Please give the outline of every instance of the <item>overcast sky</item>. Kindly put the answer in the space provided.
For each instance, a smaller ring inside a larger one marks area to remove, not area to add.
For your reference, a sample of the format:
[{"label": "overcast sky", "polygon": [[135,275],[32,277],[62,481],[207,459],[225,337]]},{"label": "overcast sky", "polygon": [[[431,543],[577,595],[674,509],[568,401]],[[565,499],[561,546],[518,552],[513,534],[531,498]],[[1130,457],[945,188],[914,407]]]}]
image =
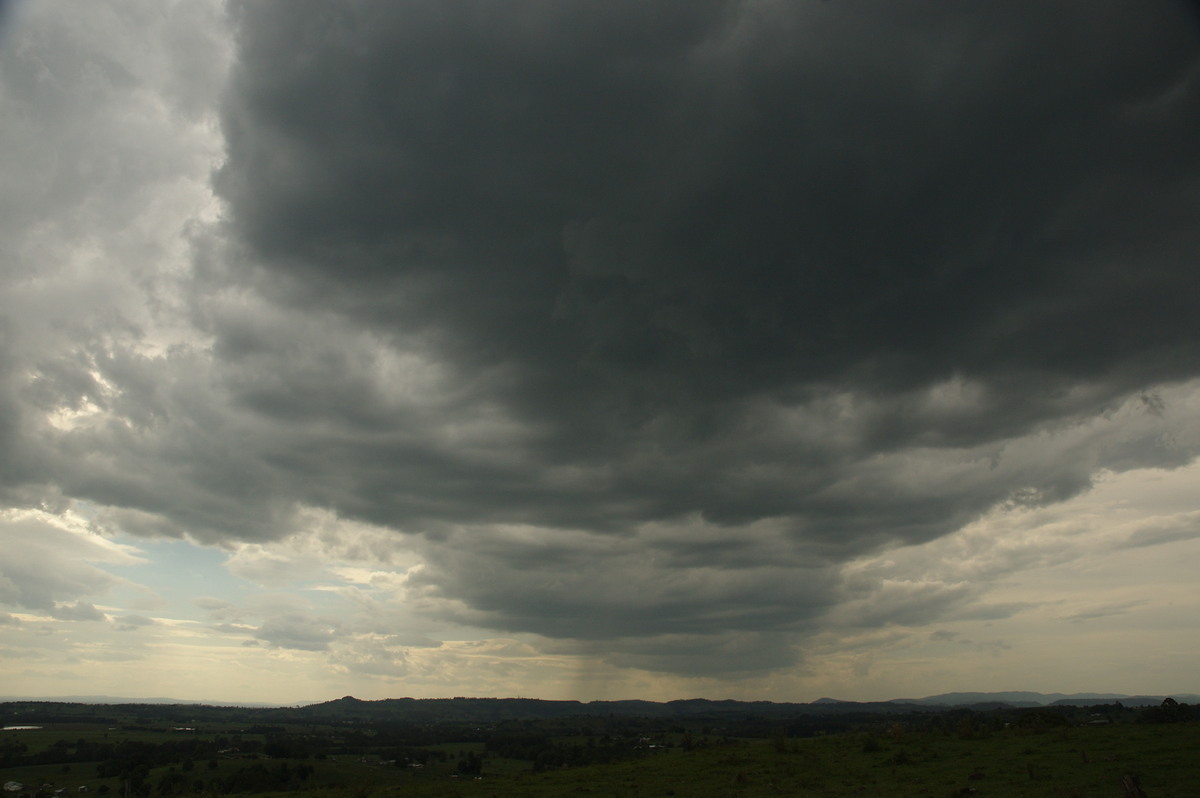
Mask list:
[{"label": "overcast sky", "polygon": [[1200,12],[1186,0],[586,0],[253,0],[40,0],[0,4],[0,693],[277,701],[460,695],[604,698],[882,699],[963,690],[1198,692],[1200,515]]}]

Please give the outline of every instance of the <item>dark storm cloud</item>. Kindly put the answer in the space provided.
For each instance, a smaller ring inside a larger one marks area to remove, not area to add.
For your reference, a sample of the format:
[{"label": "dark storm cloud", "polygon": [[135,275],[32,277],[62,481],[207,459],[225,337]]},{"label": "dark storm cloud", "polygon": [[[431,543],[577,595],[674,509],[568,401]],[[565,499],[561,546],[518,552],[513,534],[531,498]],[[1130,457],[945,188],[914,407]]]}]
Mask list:
[{"label": "dark storm cloud", "polygon": [[[434,535],[426,579],[479,625],[581,639],[801,628],[834,594],[827,575],[782,591],[765,565],[837,562],[889,541],[918,542],[950,532],[999,502],[1047,503],[1079,493],[1097,469],[1182,464],[1196,453],[1152,426],[1037,451],[1014,443],[1032,436],[1059,441],[1146,388],[1196,376],[1200,165],[1200,45],[1179,2],[1099,3],[439,3],[236,3],[237,58],[222,115],[229,157],[215,178],[236,250],[213,279],[237,279],[279,310],[278,322],[209,318],[218,356],[238,404],[264,417],[330,425],[342,444],[317,434],[275,453],[279,469],[308,479],[307,498],[351,515]],[[414,347],[441,370],[422,413],[387,404],[369,380],[374,365],[295,322],[294,308],[336,318],[386,347]],[[494,450],[468,453],[428,430],[465,421],[504,429]],[[928,586],[905,603],[908,621],[951,607],[962,588]],[[623,549],[605,553],[555,528],[618,534]],[[548,532],[533,545],[513,541],[491,524],[526,524]],[[652,522],[677,523],[680,534],[652,545],[638,530]],[[696,581],[673,597],[659,591],[665,573]],[[717,540],[691,540],[707,524],[726,531]]]},{"label": "dark storm cloud", "polygon": [[[409,579],[410,587],[431,586],[436,594],[453,598],[466,606],[454,620],[510,631],[534,631],[550,637],[601,640],[623,637],[646,637],[664,633],[683,635],[714,634],[743,630],[804,628],[830,604],[835,579],[826,571],[795,560],[772,564],[765,557],[741,563],[721,550],[694,559],[673,555],[641,536],[637,541],[609,541],[564,533],[546,533],[538,540],[518,541],[496,529],[486,536],[468,534],[429,550],[427,570]],[[744,537],[753,539],[755,533],[743,530]]]},{"label": "dark storm cloud", "polygon": [[[692,673],[741,672],[792,662],[796,640],[832,618],[853,627],[908,624],[970,612],[979,591],[935,581],[855,582],[840,566],[885,545],[923,542],[959,529],[992,507],[1047,504],[1085,491],[1097,470],[1186,464],[1199,450],[1170,386],[1198,376],[1200,40],[1185,4],[1166,0],[921,2],[408,2],[234,2],[235,60],[220,112],[228,156],[212,178],[226,215],[216,231],[194,231],[193,278],[180,302],[205,340],[147,352],[120,318],[33,327],[37,306],[10,308],[0,364],[0,445],[3,488],[86,499],[100,506],[94,523],[146,535],[189,535],[206,542],[278,539],[294,530],[298,508],[317,507],[398,531],[424,562],[407,580],[413,604],[432,615],[508,632],[536,632],[619,664]],[[151,174],[42,182],[45,205],[86,206],[97,185],[120,200],[74,220],[79,236],[120,223],[136,187],[157,179]],[[326,620],[281,613],[254,633],[266,645],[326,651],[342,633]],[[214,73],[177,69],[178,117],[195,114]],[[49,110],[70,119],[102,114],[63,95]],[[101,422],[49,424],[41,419],[95,409]],[[22,61],[9,94],[39,90]],[[124,72],[98,70],[110,98]]]},{"label": "dark storm cloud", "polygon": [[[724,400],[829,381],[897,390],[960,374],[986,380],[997,402],[990,422],[949,418],[940,432],[952,440],[973,440],[1026,427],[1058,409],[1045,394],[1081,379],[1114,381],[1113,389],[1188,374],[1196,233],[1181,223],[1195,206],[1196,43],[1175,3],[905,5],[796,3],[525,4],[241,6],[238,64],[225,115],[230,159],[217,180],[240,236],[267,262],[373,322],[438,331],[445,353],[465,368],[509,363],[522,370],[508,400],[527,412],[547,412],[578,430],[561,445],[593,444],[669,406],[702,427]],[[877,430],[883,444],[901,443],[914,431],[900,423]]]},{"label": "dark storm cloud", "polygon": [[1194,232],[1181,223],[1193,208],[1196,46],[1175,4],[905,6],[812,4],[551,4],[349,4],[290,7],[251,4],[240,9],[239,61],[225,114],[230,156],[217,181],[241,237],[270,265],[372,323],[437,331],[442,352],[464,369],[509,364],[520,377],[504,399],[525,413],[549,412],[566,457],[617,432],[617,444],[669,406],[689,443],[723,421],[724,403],[758,391],[788,391],[830,382],[896,391],[958,374],[987,381],[989,419],[879,419],[877,444],[896,445],[931,426],[948,441],[973,441],[1019,430],[1065,410],[1054,396],[1076,380],[1112,381],[1112,390],[1191,373]]}]

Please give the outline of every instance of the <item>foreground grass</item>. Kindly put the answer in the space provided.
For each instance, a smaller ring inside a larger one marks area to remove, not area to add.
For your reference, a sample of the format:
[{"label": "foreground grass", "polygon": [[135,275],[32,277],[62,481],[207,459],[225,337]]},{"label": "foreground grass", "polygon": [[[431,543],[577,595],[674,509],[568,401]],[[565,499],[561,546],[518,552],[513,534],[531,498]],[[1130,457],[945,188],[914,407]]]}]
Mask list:
[{"label": "foreground grass", "polygon": [[[1136,773],[1148,798],[1194,798],[1200,794],[1200,723],[1157,725],[1128,724],[1040,729],[1008,728],[990,731],[912,732],[895,727],[875,734],[857,733],[803,739],[742,741],[693,750],[657,749],[641,759],[608,765],[531,773],[527,762],[485,758],[483,779],[453,775],[454,760],[421,769],[395,768],[350,757],[308,762],[316,767],[302,792],[312,798],[398,798],[402,796],[529,796],[533,798],[556,796],[679,796],[728,798],[781,795],[816,798],[909,796],[999,798],[1010,796],[1061,798],[1123,798],[1122,777]],[[0,779],[35,784],[53,781],[73,792],[75,784],[89,784],[93,795],[103,783],[109,795],[122,795],[118,781],[96,779],[94,765],[79,763],[65,772],[55,766],[0,771]],[[250,765],[247,761],[226,760],[189,772],[177,795],[212,795],[214,779]],[[260,760],[263,767],[300,767],[302,760]],[[479,748],[477,744],[450,745],[448,753]],[[167,767],[153,770],[147,783],[157,784]]]},{"label": "foreground grass", "polygon": [[1200,724],[1158,726],[1120,724],[1108,726],[1063,728],[1039,732],[1011,729],[970,737],[932,733],[880,735],[851,734],[789,741],[751,741],[687,752],[673,749],[631,762],[534,774],[484,775],[483,779],[451,778],[443,774],[401,774],[394,784],[306,791],[312,798],[395,798],[408,795],[437,796],[525,796],[547,798],[552,796],[726,798],[785,795],[799,798],[961,796],[981,798],[1123,798],[1122,777],[1135,774],[1148,798],[1196,798],[1200,793]]}]

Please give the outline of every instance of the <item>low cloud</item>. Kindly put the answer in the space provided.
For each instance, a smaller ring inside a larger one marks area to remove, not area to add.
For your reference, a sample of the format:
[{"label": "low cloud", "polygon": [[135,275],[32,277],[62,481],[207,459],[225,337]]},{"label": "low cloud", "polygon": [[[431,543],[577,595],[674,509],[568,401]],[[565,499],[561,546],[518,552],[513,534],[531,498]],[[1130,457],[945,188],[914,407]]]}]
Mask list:
[{"label": "low cloud", "polygon": [[1119,548],[1136,548],[1161,545],[1190,540],[1200,537],[1200,512],[1188,512],[1153,521],[1142,525],[1131,533],[1126,540],[1119,544]]},{"label": "low cloud", "polygon": [[1131,601],[1119,603],[1095,606],[1063,616],[1062,620],[1074,623],[1080,623],[1098,619],[1126,614],[1149,603],[1148,601]]},{"label": "low cloud", "polygon": [[107,616],[91,604],[79,601],[69,604],[58,604],[50,610],[50,616],[58,620],[77,621],[104,621],[108,620]]},{"label": "low cloud", "polygon": [[370,637],[344,643],[330,656],[330,661],[334,666],[356,674],[394,679],[401,678],[410,672],[410,666],[403,646],[385,638]]},{"label": "low cloud", "polygon": [[155,626],[158,622],[151,618],[138,615],[123,615],[123,616],[112,618],[118,631],[135,631],[150,626]]},{"label": "low cloud", "polygon": [[328,649],[330,645],[337,637],[336,623],[326,619],[321,619],[298,612],[293,612],[268,618],[254,633],[256,639],[274,648],[294,649],[305,651],[323,651]]},{"label": "low cloud", "polygon": [[106,539],[91,533],[75,519],[67,519],[53,515],[25,512],[16,512],[0,515],[0,599],[0,603],[29,610],[70,615],[91,614],[93,621],[97,611],[82,599],[103,595],[120,581],[94,563],[110,563],[129,564],[141,561],[131,548],[115,545]]}]

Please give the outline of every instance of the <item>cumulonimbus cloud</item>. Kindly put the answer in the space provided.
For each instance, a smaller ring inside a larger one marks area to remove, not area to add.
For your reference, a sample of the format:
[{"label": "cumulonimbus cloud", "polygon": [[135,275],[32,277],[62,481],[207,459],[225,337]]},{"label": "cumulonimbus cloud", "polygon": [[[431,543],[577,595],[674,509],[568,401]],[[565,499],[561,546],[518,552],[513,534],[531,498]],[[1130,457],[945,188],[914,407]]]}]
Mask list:
[{"label": "cumulonimbus cloud", "polygon": [[[935,540],[996,507],[1053,503],[1086,491],[1097,471],[1185,465],[1200,451],[1195,434],[1197,227],[1200,44],[1182,3],[886,2],[448,3],[231,2],[234,55],[218,112],[225,157],[211,178],[224,215],[190,231],[191,261],[173,281],[126,280],[170,310],[151,318],[122,313],[38,337],[16,307],[1,343],[21,368],[0,366],[0,467],[11,503],[70,497],[99,505],[97,525],[213,543],[281,540],[309,507],[390,530],[426,563],[407,585],[433,616],[507,632],[530,632],[588,647],[607,639],[623,664],[685,671],[683,652],[722,640],[713,670],[777,666],[797,655],[789,641],[766,645],[771,634],[801,635],[834,617],[884,625],[895,620],[844,584],[843,564],[885,547]],[[284,615],[264,622],[256,636],[270,645],[325,651],[337,637],[331,625]],[[971,591],[915,582],[891,585],[911,617],[935,617]],[[216,77],[196,78],[175,125],[198,113]],[[167,317],[185,331],[170,346],[152,344],[144,330]],[[346,667],[401,667],[375,651]],[[136,206],[132,177],[112,180],[117,195]]]}]

